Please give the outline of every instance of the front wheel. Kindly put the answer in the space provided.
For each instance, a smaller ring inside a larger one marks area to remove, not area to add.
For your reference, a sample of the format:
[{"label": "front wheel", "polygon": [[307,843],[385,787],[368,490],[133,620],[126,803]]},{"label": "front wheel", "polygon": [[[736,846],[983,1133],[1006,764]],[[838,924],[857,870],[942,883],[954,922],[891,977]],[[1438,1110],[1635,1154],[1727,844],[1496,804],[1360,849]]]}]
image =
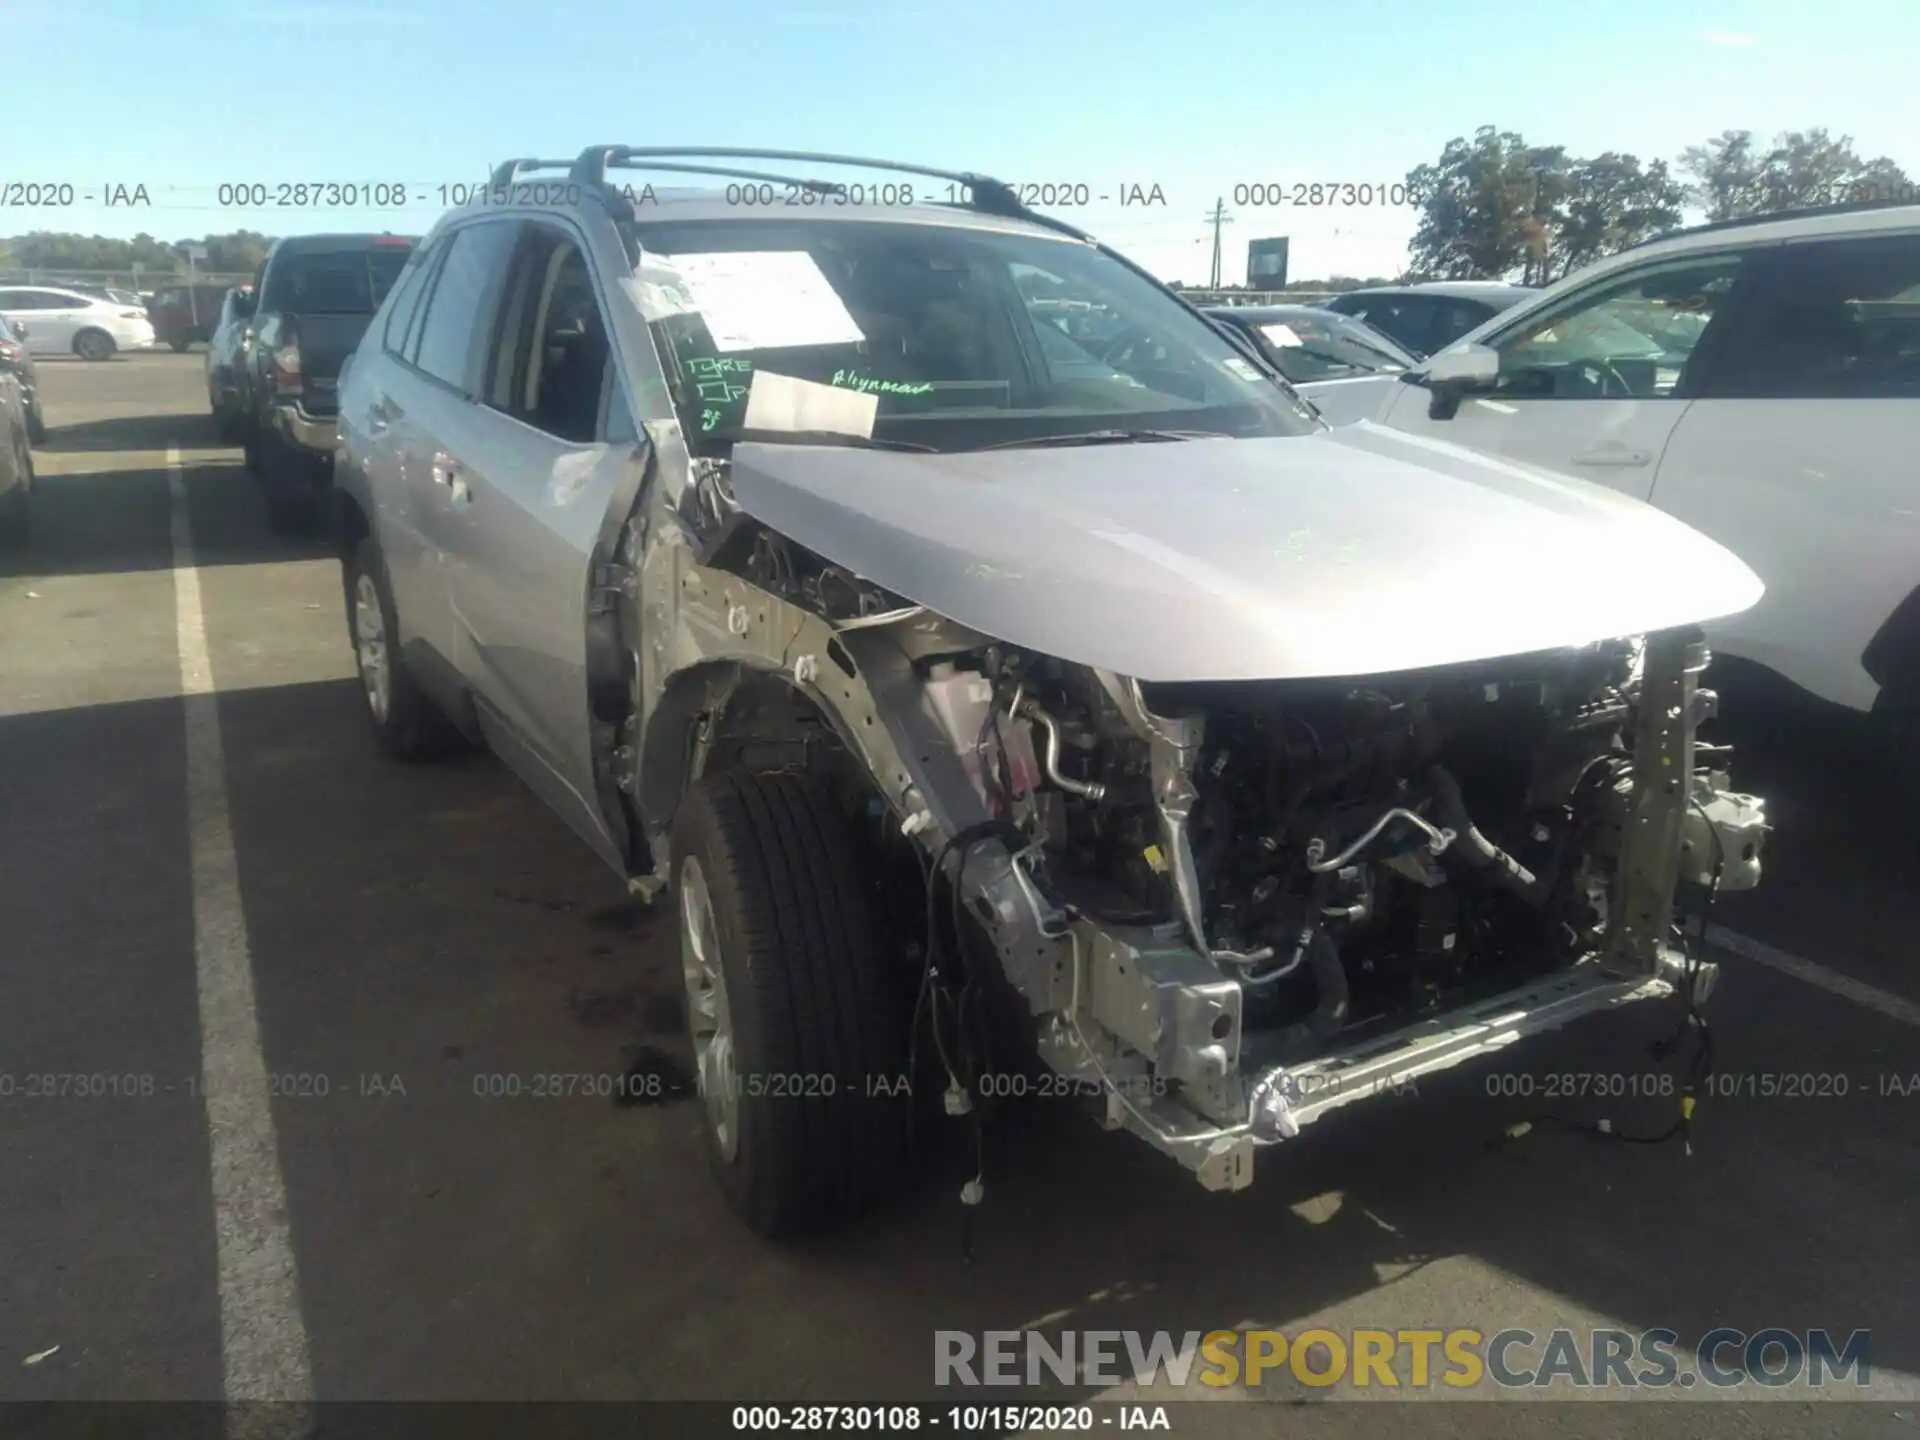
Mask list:
[{"label": "front wheel", "polygon": [[184,338],[173,338],[168,341],[170,348],[177,353],[186,351],[189,347],[190,341]]},{"label": "front wheel", "polygon": [[904,989],[891,972],[851,829],[822,789],[794,773],[706,774],[689,789],[674,818],[672,845],[674,894],[678,907],[685,1007],[703,1106],[709,1164],[728,1203],[756,1233],[781,1238],[831,1228],[862,1214],[900,1179],[911,1104],[904,1081],[908,1028]]},{"label": "front wheel", "polygon": [[117,347],[112,337],[103,331],[95,329],[81,332],[75,339],[74,351],[81,359],[93,362],[107,361],[115,354]]},{"label": "front wheel", "polygon": [[37,398],[27,411],[26,416],[27,437],[31,445],[43,445],[49,433]]}]

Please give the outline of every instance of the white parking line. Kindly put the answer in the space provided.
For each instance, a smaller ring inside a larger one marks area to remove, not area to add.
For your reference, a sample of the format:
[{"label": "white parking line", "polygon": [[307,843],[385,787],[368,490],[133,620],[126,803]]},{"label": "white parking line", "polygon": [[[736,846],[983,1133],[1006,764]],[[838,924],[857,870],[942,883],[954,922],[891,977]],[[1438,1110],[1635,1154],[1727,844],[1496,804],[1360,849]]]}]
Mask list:
[{"label": "white parking line", "polygon": [[300,1311],[298,1279],[255,1004],[250,951],[234,850],[220,725],[209,657],[180,451],[172,446],[167,451],[179,663],[185,717],[186,779],[204,1104],[211,1159],[225,1394],[229,1402],[309,1400],[312,1387],[308,1343]]},{"label": "white parking line", "polygon": [[1815,986],[1912,1026],[1920,1027],[1920,1004],[1781,950],[1762,942],[1715,925],[1708,928],[1706,939],[1711,945]]}]

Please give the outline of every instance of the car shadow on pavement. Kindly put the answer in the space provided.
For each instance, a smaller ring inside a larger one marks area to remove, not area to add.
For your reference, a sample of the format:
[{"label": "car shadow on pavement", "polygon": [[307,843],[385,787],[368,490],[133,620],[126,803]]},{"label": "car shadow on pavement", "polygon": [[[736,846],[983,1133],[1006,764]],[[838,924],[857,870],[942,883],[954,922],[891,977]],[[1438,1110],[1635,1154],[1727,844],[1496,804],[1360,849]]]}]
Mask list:
[{"label": "car shadow on pavement", "polygon": [[[1647,1055],[1677,1019],[1669,1007],[1633,1010],[1509,1052],[1495,1071],[1464,1070],[1340,1115],[1261,1155],[1250,1191],[1213,1195],[1135,1138],[1104,1133],[1069,1102],[1036,1102],[992,1133],[971,1261],[960,1253],[962,1153],[940,1136],[903,1203],[836,1237],[784,1248],[754,1240],[726,1212],[705,1172],[695,1105],[621,1107],[606,1089],[636,1042],[668,1042],[678,983],[669,910],[637,911],[576,840],[486,756],[415,768],[386,762],[370,741],[353,681],[223,693],[229,794],[269,1070],[326,1093],[275,1101],[320,1393],[343,1398],[905,1398],[930,1392],[935,1331],[1037,1328],[1204,1330],[1299,1323],[1336,1307],[1345,1324],[1414,1327],[1666,1326],[1693,1340],[1713,1326],[1872,1329],[1874,1367],[1920,1370],[1920,1297],[1893,1256],[1912,1253],[1910,1198],[1920,1180],[1920,1106],[1895,1099],[1703,1103],[1689,1157],[1680,1146],[1604,1143],[1558,1127],[1545,1115],[1608,1117],[1633,1134],[1667,1127],[1675,1097],[1546,1099],[1550,1076],[1627,1077],[1636,1090],[1673,1065]],[[1723,1063],[1768,1070],[1894,1067],[1911,1034],[1888,1020],[1768,971],[1731,975],[1714,1010]],[[1536,1122],[1523,1141],[1495,1143],[1518,1120]]]},{"label": "car shadow on pavement", "polygon": [[[42,472],[33,490],[33,537],[28,547],[0,551],[0,579],[113,573],[173,568],[169,475],[165,469],[123,469],[67,474]],[[194,559],[201,566],[277,563],[330,557],[334,552],[325,536],[283,537],[268,530],[258,483],[236,463],[192,466]]]},{"label": "car shadow on pavement", "polygon": [[111,417],[51,426],[46,441],[34,447],[35,452],[51,455],[100,452],[165,450],[169,445],[211,447],[227,444],[215,433],[210,416],[178,413]]}]

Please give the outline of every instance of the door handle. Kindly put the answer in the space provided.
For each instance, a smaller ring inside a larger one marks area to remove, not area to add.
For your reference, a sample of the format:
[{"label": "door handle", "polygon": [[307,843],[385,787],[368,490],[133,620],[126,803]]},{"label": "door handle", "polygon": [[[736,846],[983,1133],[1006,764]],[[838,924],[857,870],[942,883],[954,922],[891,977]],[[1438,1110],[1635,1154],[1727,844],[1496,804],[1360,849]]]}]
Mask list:
[{"label": "door handle", "polygon": [[1581,452],[1573,456],[1573,463],[1585,466],[1619,468],[1645,467],[1652,459],[1650,451],[1620,447],[1604,447]]},{"label": "door handle", "polygon": [[1626,449],[1626,445],[1600,445],[1594,449],[1584,449],[1572,458],[1573,465],[1593,465],[1620,470],[1631,470],[1653,462],[1653,453],[1644,449]]}]

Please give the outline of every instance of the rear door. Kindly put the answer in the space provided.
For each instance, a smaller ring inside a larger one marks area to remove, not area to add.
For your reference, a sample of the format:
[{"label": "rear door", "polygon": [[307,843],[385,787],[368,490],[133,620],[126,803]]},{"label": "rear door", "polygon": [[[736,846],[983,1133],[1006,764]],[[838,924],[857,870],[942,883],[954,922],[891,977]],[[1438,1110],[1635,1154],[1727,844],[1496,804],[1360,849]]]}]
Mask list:
[{"label": "rear door", "polygon": [[596,796],[587,672],[587,606],[594,590],[593,573],[615,494],[636,487],[638,433],[614,351],[608,306],[585,235],[568,223],[546,219],[525,223],[487,331],[489,343],[477,404],[469,408],[446,454],[469,498],[448,574],[456,614],[467,631],[463,653],[476,692],[493,712],[482,719],[511,733],[496,748],[536,791],[616,868],[625,863],[607,828]]},{"label": "rear door", "polygon": [[400,483],[389,492],[397,495],[415,546],[405,587],[423,619],[420,632],[452,674],[470,681],[473,675],[469,627],[460,613],[449,579],[455,558],[469,546],[473,525],[471,482],[456,456],[465,448],[469,414],[477,388],[485,323],[518,232],[519,222],[495,218],[458,226],[434,243],[439,253],[426,282],[423,299],[407,330],[400,364],[391,366],[383,403]]},{"label": "rear door", "polygon": [[1733,249],[1655,261],[1606,275],[1544,307],[1516,312],[1512,323],[1483,339],[1500,357],[1499,381],[1490,392],[1466,396],[1452,416],[1431,414],[1431,392],[1403,384],[1381,417],[1392,426],[1586,478],[1642,499],[1650,498],[1660,457],[1692,399],[1698,368],[1691,363],[1695,353],[1710,354],[1736,296],[1750,293],[1754,271],[1753,251]]},{"label": "rear door", "polygon": [[1756,607],[1709,627],[1709,636],[1729,652],[1765,663],[1818,695],[1859,709],[1872,705],[1878,687],[1862,666],[1861,654],[1878,628],[1920,583],[1920,232],[1793,241],[1771,252],[1761,296],[1729,337],[1661,458],[1653,502],[1725,544],[1756,570],[1768,588]]},{"label": "rear door", "polygon": [[429,664],[416,653],[421,645],[431,651],[443,679],[452,675],[452,627],[438,556],[427,547],[417,512],[421,500],[411,482],[407,457],[427,449],[416,414],[424,381],[413,369],[420,311],[441,246],[419,250],[397,283],[392,305],[368,335],[341,397],[340,429],[343,451],[364,474],[376,508],[369,518],[377,536],[395,604],[402,648],[422,671]]}]

